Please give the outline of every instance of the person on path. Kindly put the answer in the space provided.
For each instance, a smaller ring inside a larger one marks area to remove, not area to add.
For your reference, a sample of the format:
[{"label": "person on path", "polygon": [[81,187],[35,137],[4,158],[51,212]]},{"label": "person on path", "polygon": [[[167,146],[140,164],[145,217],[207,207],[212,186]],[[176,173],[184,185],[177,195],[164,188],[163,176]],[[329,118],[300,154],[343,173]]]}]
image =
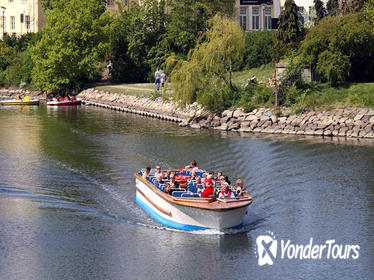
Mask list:
[{"label": "person on path", "polygon": [[155,82],[155,86],[157,91],[158,91],[160,87],[161,76],[161,72],[157,67],[155,74],[154,73]]},{"label": "person on path", "polygon": [[163,88],[165,84],[166,80],[166,75],[162,69],[161,71],[160,80],[161,84],[161,88]]}]

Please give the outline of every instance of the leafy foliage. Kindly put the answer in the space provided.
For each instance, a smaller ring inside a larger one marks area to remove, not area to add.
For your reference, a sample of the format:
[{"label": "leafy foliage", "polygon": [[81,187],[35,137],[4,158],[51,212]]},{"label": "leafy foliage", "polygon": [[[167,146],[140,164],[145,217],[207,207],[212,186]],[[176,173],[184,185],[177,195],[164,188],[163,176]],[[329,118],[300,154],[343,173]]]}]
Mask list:
[{"label": "leafy foliage", "polygon": [[273,46],[275,38],[275,31],[258,31],[254,32],[249,32],[245,34],[245,49],[243,63],[245,68],[249,69],[250,68],[259,67],[262,65],[270,63],[272,61],[273,53]]},{"label": "leafy foliage", "polygon": [[35,43],[39,38],[38,34],[29,34],[24,35],[20,37],[13,37],[5,36],[3,40],[4,41],[0,41],[0,86],[16,86],[25,85],[30,86],[32,83],[31,74],[34,64],[32,60],[31,55],[30,49]]},{"label": "leafy foliage", "polygon": [[189,51],[194,47],[198,39],[206,30],[208,26],[208,20],[210,19],[219,12],[230,17],[234,11],[233,9],[235,1],[233,0],[222,1],[218,0],[168,0],[167,4],[169,11],[170,19],[164,39],[163,44],[168,46],[168,49],[172,52],[179,54],[183,54],[185,58]]},{"label": "leafy foliage", "polygon": [[305,89],[306,85],[302,77],[303,70],[305,65],[304,62],[294,62],[294,58],[291,58],[289,63],[282,75],[276,86],[276,93],[278,97],[278,105],[285,105],[289,106],[297,102],[298,97],[300,93],[300,90]]},{"label": "leafy foliage", "polygon": [[167,64],[176,64],[171,76],[175,92],[175,97],[184,104],[198,101],[212,110],[220,110],[224,107],[228,106],[228,102],[233,102],[237,98],[235,95],[236,89],[232,82],[232,64],[234,60],[240,60],[243,54],[245,45],[244,34],[238,23],[228,18],[217,15],[210,21],[211,25],[204,36],[207,40],[197,44],[195,48],[189,54],[187,60],[179,59],[174,55],[168,59]]},{"label": "leafy foliage", "polygon": [[301,45],[301,53],[317,72],[322,80],[335,83],[341,81],[362,81],[374,79],[374,34],[369,23],[359,13],[347,15],[343,17],[329,17],[321,21],[320,24],[312,28]]},{"label": "leafy foliage", "polygon": [[314,0],[314,7],[316,11],[316,23],[318,24],[319,21],[326,16],[326,10],[322,1],[320,0]]},{"label": "leafy foliage", "polygon": [[156,58],[163,55],[156,50],[157,43],[165,32],[165,25],[167,22],[167,15],[165,12],[165,2],[154,0],[144,0],[141,5],[134,3],[129,11],[123,10],[115,20],[111,30],[111,56],[113,64],[112,80],[116,82],[122,81],[125,82],[145,81],[152,69],[158,67],[161,62]]},{"label": "leafy foliage", "polygon": [[278,30],[276,34],[276,38],[274,46],[274,57],[275,61],[279,61],[279,59],[290,51],[295,50],[299,47],[299,43],[302,39],[303,33],[299,25],[298,16],[298,8],[293,0],[286,0],[284,9],[279,18]]},{"label": "leafy foliage", "polygon": [[371,22],[372,25],[374,25],[374,0],[368,0],[368,1],[365,5],[365,11],[367,20]]},{"label": "leafy foliage", "polygon": [[60,0],[54,8],[46,11],[47,24],[43,29],[42,38],[32,49],[32,57],[35,64],[32,75],[35,84],[39,90],[56,92],[79,88],[86,82],[95,79],[98,75],[99,71],[97,62],[101,59],[109,47],[108,30],[111,19],[107,13],[104,13],[105,9],[104,3],[100,0]]},{"label": "leafy foliage", "polygon": [[326,3],[327,12],[329,16],[335,16],[339,14],[339,0],[328,0],[327,5]]}]

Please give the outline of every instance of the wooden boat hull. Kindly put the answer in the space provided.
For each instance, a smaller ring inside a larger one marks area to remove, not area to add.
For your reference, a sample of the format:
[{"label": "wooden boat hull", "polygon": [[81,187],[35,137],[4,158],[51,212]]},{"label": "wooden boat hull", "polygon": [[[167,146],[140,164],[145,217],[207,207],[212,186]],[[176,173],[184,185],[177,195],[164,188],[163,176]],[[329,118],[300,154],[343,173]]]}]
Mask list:
[{"label": "wooden boat hull", "polygon": [[165,194],[160,194],[158,189],[148,182],[139,176],[136,180],[136,201],[141,207],[157,221],[169,227],[188,231],[195,230],[218,229],[238,228],[242,226],[243,219],[247,211],[247,207],[252,201],[252,199],[240,202],[234,202],[228,207],[225,202],[216,201],[212,202],[201,198],[189,198],[185,199],[179,198],[174,198]]},{"label": "wooden boat hull", "polygon": [[78,100],[66,101],[51,101],[47,102],[47,106],[68,106],[77,105],[81,105],[81,99],[76,99]]},{"label": "wooden boat hull", "polygon": [[39,105],[40,100],[39,99],[35,99],[27,101],[24,101],[15,99],[13,100],[6,100],[0,101],[0,105],[5,105],[3,106],[12,105]]}]

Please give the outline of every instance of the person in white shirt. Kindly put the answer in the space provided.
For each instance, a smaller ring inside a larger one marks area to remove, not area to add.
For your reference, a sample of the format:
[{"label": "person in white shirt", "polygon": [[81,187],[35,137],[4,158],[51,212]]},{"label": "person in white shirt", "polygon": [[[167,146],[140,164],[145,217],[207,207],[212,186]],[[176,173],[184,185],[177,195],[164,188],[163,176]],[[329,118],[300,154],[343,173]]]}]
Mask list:
[{"label": "person in white shirt", "polygon": [[219,193],[219,198],[223,199],[228,198],[235,198],[235,194],[231,191],[228,185],[229,184],[223,184],[222,187],[221,191]]}]

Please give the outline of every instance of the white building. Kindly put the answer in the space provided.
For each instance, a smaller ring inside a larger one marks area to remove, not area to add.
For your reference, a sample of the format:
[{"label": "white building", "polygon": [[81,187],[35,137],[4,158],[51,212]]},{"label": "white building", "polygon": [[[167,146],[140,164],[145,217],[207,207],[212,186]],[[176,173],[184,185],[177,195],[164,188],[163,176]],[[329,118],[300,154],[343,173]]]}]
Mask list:
[{"label": "white building", "polygon": [[236,16],[238,21],[245,31],[262,30],[277,29],[278,25],[278,21],[281,10],[280,9],[280,0],[236,0],[235,4]]},{"label": "white building", "polygon": [[6,35],[10,36],[14,35],[18,36],[23,34],[32,32],[34,33],[40,31],[42,27],[45,23],[44,14],[39,0],[0,0],[0,15],[1,19],[0,24],[0,40]]}]

